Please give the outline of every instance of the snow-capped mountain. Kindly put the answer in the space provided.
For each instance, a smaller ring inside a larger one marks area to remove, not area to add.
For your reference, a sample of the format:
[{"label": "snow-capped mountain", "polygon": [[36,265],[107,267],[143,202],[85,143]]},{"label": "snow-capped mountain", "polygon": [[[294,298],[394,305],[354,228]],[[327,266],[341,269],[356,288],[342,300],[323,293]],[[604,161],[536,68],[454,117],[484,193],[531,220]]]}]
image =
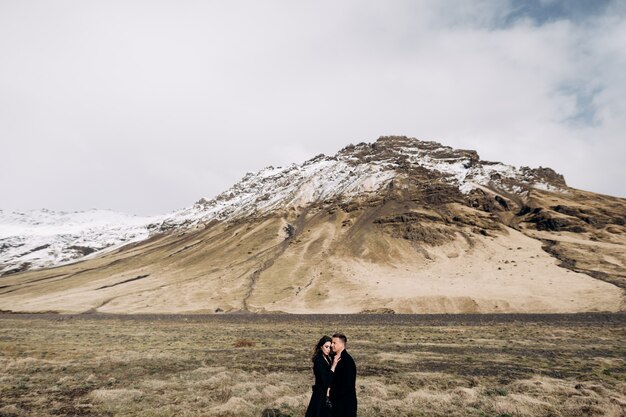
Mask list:
[{"label": "snow-capped mountain", "polygon": [[295,164],[283,168],[270,166],[256,173],[248,173],[234,186],[212,199],[202,199],[190,207],[160,216],[140,217],[104,210],[69,213],[44,210],[20,213],[0,211],[0,274],[23,271],[28,269],[48,267],[74,261],[91,254],[148,238],[151,234],[179,227],[189,227],[214,220],[229,220],[267,213],[272,211],[330,201],[348,202],[356,198],[362,199],[375,194],[397,177],[411,175],[411,169],[427,170],[433,178],[455,186],[464,195],[481,186],[496,186],[502,190],[522,195],[531,187],[546,189],[558,189],[566,186],[563,178],[551,170],[542,168],[536,170],[482,161],[474,151],[456,150],[435,142],[426,142],[404,137],[382,137],[375,142],[348,146],[333,156],[320,155],[299,165]]},{"label": "snow-capped mountain", "polygon": [[248,173],[236,184],[213,199],[203,198],[190,207],[160,216],[142,217],[102,210],[68,213],[45,210],[24,212],[0,211],[0,275],[67,263],[130,243],[143,240],[154,234],[177,228],[191,227],[214,220],[226,221],[251,216],[260,216],[274,211],[328,202],[349,202],[355,199],[366,199],[389,185],[395,178],[413,175],[412,170],[420,169],[427,173],[430,181],[438,180],[454,186],[465,195],[482,186],[491,186],[512,193],[524,195],[530,187],[555,190],[566,187],[563,178],[549,169],[517,168],[506,164],[481,161],[475,151],[458,150],[433,142],[427,142],[405,137],[382,137],[375,142],[347,146],[333,156],[318,155],[300,165],[295,164],[285,167],[268,167],[256,173]]},{"label": "snow-capped mountain", "polygon": [[79,213],[56,213],[45,211],[22,213],[0,212],[0,311],[42,312],[175,313],[253,312],[332,313],[384,312],[415,313],[474,312],[565,312],[626,310],[626,249],[626,200],[568,188],[562,176],[548,168],[529,169],[480,160],[478,153],[404,137],[382,137],[375,142],[347,146],[332,156],[320,155],[305,162],[281,168],[268,167],[243,179],[216,197],[161,216],[139,217],[97,210]]}]

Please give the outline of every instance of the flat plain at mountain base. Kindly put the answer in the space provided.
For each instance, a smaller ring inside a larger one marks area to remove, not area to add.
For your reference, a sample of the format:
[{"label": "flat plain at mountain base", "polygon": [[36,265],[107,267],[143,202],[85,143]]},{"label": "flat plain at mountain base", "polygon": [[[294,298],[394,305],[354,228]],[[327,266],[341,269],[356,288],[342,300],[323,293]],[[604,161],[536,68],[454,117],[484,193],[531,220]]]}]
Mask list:
[{"label": "flat plain at mountain base", "polygon": [[0,416],[60,415],[65,416],[260,416],[269,409],[291,416],[303,416],[313,382],[309,350],[321,335],[341,331],[349,335],[348,347],[358,366],[357,390],[360,416],[623,416],[626,412],[626,314],[610,314],[540,315],[445,315],[435,316],[357,315],[352,316],[228,315],[200,316],[0,315]]}]

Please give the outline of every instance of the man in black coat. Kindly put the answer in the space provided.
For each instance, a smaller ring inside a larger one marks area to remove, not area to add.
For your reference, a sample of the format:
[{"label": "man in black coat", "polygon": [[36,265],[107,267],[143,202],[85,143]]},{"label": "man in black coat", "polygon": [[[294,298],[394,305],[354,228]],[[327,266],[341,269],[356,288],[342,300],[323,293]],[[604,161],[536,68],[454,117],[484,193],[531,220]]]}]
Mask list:
[{"label": "man in black coat", "polygon": [[340,359],[337,363],[330,389],[330,399],[332,406],[332,417],[356,417],[357,413],[356,380],[356,365],[353,359],[346,349],[347,337],[341,333],[337,333],[332,336],[331,348],[336,355],[340,355]]}]

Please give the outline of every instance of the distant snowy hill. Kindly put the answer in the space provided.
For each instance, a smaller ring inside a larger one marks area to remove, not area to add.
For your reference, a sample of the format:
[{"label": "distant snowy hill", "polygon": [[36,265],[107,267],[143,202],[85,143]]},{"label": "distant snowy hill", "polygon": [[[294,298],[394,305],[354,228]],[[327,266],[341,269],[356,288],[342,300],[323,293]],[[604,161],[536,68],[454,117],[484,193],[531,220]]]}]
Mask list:
[{"label": "distant snowy hill", "polygon": [[145,239],[149,236],[149,226],[156,218],[132,216],[107,210],[92,210],[81,212],[57,212],[43,209],[24,212],[0,211],[0,273],[16,272],[29,269],[54,266],[76,260],[93,253],[124,244]]}]

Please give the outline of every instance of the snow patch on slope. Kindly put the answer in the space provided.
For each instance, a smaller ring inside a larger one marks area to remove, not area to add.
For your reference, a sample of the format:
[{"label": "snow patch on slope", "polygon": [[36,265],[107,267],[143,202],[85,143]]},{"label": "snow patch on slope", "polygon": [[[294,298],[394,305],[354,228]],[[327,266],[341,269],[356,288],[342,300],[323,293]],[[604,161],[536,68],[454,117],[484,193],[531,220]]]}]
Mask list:
[{"label": "snow patch on slope", "polygon": [[[468,194],[472,191],[483,186],[493,186],[512,193],[521,194],[527,192],[520,184],[534,188],[552,191],[564,191],[560,188],[546,183],[535,178],[530,168],[518,168],[507,164],[479,161],[478,157],[474,152],[458,150],[432,142],[422,142],[416,141],[416,146],[400,147],[398,153],[408,157],[408,162],[447,176],[451,182],[455,184],[463,194]],[[420,148],[419,143],[428,144],[428,149]],[[439,146],[433,150],[433,144]],[[440,157],[436,155],[445,155]]]},{"label": "snow patch on slope", "polygon": [[390,181],[395,175],[394,170],[386,170],[382,166],[371,163],[356,165],[350,164],[345,161],[322,157],[305,162],[302,166],[293,164],[284,168],[267,167],[256,174],[248,174],[230,189],[211,200],[202,200],[194,206],[169,215],[166,221],[171,224],[175,224],[177,220],[184,219],[188,221],[203,221],[231,219],[246,216],[258,215],[275,210],[291,207],[302,207],[313,203],[331,200],[348,200],[360,195],[376,192]]}]

